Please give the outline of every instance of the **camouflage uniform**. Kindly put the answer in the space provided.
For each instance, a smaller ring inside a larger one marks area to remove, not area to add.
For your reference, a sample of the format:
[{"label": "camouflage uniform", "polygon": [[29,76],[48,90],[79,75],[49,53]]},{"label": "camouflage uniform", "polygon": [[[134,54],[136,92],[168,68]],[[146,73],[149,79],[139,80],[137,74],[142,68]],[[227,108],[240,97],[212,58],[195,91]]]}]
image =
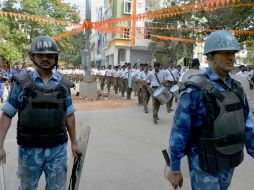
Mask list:
[{"label": "camouflage uniform", "polygon": [[[186,147],[191,131],[196,127],[201,126],[204,122],[206,114],[206,106],[202,100],[202,92],[198,88],[193,86],[189,88],[185,91],[181,93],[176,110],[174,118],[169,142],[170,146],[171,168],[174,171],[180,171],[180,166],[181,158],[187,154],[189,166],[191,180],[192,190],[226,190],[230,185],[234,170],[234,168],[232,168],[218,172],[207,172],[200,168],[200,166],[197,152],[198,150],[197,145],[193,143],[190,145],[190,149],[186,154]],[[249,107],[248,102],[246,97],[243,97],[244,101],[244,110],[247,116],[245,119],[246,126],[245,128],[246,146],[248,154],[254,157],[254,124],[249,114]],[[206,73],[208,82],[220,91],[225,91],[225,87],[218,83],[219,77],[213,70],[209,68]],[[229,88],[232,88],[232,79],[229,74],[227,77],[226,84]]]},{"label": "camouflage uniform", "polygon": [[[42,172],[45,172],[46,180],[46,190],[65,190],[66,186],[67,168],[67,145],[68,144],[64,143],[57,146],[49,148],[36,148],[31,147],[19,146],[19,150],[18,167],[17,174],[20,180],[19,190],[37,190],[38,182]],[[10,118],[14,117],[17,112],[21,107],[23,98],[22,97],[23,94],[21,85],[15,81],[12,88],[7,101],[3,106],[2,111],[6,113]],[[46,85],[36,70],[30,73],[30,74],[33,79],[37,85],[43,88],[47,89],[51,89],[58,85],[63,77],[53,72],[51,78]],[[66,105],[67,109],[66,114],[67,116],[75,112],[75,109],[72,103],[71,97],[69,91],[69,95],[66,99]]]},{"label": "camouflage uniform", "polygon": [[17,175],[20,179],[20,183],[19,190],[36,190],[38,185],[39,180],[42,173],[44,171],[47,179],[46,190],[65,190],[66,183],[67,179],[67,145],[65,142],[64,144],[51,148],[32,148],[20,146],[18,151],[19,155]]}]

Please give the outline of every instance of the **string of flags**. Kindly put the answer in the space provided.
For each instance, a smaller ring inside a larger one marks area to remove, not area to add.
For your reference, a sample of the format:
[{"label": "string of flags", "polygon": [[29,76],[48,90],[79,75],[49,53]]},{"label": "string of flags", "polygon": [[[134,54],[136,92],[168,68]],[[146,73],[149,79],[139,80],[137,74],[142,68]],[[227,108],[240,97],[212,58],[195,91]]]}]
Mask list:
[{"label": "string of flags", "polygon": [[47,23],[62,24],[74,27],[74,28],[78,28],[82,26],[82,24],[75,23],[64,20],[61,20],[49,18],[45,18],[37,16],[31,15],[27,15],[16,13],[10,12],[0,11],[0,16],[3,17],[8,17],[21,20],[27,20]]},{"label": "string of flags", "polygon": [[[136,32],[142,30],[146,31],[149,30],[171,30],[203,32],[206,31],[211,32],[215,30],[207,28],[186,28],[164,27],[135,27],[135,31],[133,31],[133,27],[117,26],[127,22],[135,20],[137,21],[148,20],[172,17],[182,14],[193,12],[210,11],[214,11],[219,9],[223,9],[231,7],[238,7],[242,6],[249,7],[254,7],[254,3],[240,3],[241,0],[208,0],[204,2],[199,2],[188,4],[183,5],[176,7],[165,8],[158,11],[152,11],[145,13],[132,16],[127,16],[108,20],[99,22],[89,22],[84,20],[82,24],[70,22],[65,20],[61,20],[49,18],[44,18],[37,16],[31,15],[27,15],[16,13],[0,11],[0,16],[14,18],[14,19],[35,21],[38,22],[46,22],[54,24],[61,24],[73,27],[71,31],[66,32],[53,37],[56,40],[76,34],[82,32],[86,29],[91,30],[93,29],[97,31],[108,33],[120,34],[124,34],[127,30],[133,39],[137,35],[149,35],[145,33]],[[204,40],[199,40],[179,38],[166,36],[162,36],[149,33],[151,37],[166,41],[169,40],[186,42],[190,43],[201,42]],[[239,35],[254,35],[254,31],[246,30],[231,30],[234,34]],[[73,11],[70,7],[59,0],[56,0],[66,6],[67,9]]]}]

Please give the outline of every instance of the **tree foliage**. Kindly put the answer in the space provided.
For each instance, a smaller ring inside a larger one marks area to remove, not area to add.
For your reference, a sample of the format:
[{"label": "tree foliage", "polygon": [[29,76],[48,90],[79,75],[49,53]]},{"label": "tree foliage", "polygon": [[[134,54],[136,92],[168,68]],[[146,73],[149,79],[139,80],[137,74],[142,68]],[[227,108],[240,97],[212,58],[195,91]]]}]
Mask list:
[{"label": "tree foliage", "polygon": [[[187,30],[189,31],[181,30],[152,30],[151,33],[157,35],[193,39],[203,40],[210,32],[199,32],[194,29],[197,28],[202,28],[220,30],[254,30],[254,7],[229,7],[231,8],[220,9],[210,12],[206,11],[191,13],[181,14],[174,17],[156,19],[152,21],[151,26],[167,27],[180,28],[193,28],[193,30]],[[192,57],[194,45],[196,44],[173,41],[163,41],[163,45],[158,45],[154,43],[150,43],[150,48],[155,58],[159,60],[165,64],[166,63],[171,60],[175,62],[180,59],[186,57]],[[247,35],[238,35],[236,36],[242,45],[242,47],[246,47],[246,49],[252,49],[249,47],[253,47],[253,43],[250,41],[253,41],[254,37],[246,34]],[[174,0],[168,0],[165,4],[166,7],[176,7],[180,5],[182,1]],[[241,3],[253,3],[253,0],[241,0]],[[155,38],[152,38],[153,41],[162,42]],[[232,1],[230,0],[230,4]],[[221,3],[218,5],[222,5]]]},{"label": "tree foliage", "polygon": [[[0,40],[4,41],[0,46],[0,54],[13,63],[13,62],[18,61],[27,61],[27,53],[31,45],[32,39],[40,35],[47,35],[52,37],[68,31],[69,27],[65,25],[61,24],[55,24],[43,22],[32,21],[15,19],[13,18],[0,17]],[[34,15],[45,18],[49,18],[63,20],[78,23],[80,22],[79,17],[75,13],[70,11],[62,4],[57,0],[6,0],[2,5],[2,10],[4,11],[18,13],[28,15]],[[70,36],[57,41],[57,43],[61,52],[60,57],[64,61],[69,63],[67,64],[72,64],[72,56],[76,56],[80,53],[84,46],[83,41],[77,41],[76,37]],[[76,9],[76,6],[71,8]]]}]

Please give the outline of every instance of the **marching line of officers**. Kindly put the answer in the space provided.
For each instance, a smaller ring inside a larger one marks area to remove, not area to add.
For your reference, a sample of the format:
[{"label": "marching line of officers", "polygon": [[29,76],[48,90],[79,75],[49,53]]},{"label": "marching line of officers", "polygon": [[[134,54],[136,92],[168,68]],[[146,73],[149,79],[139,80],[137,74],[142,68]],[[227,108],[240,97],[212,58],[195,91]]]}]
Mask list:
[{"label": "marching line of officers", "polygon": [[[135,95],[138,99],[138,105],[144,105],[144,112],[148,114],[148,104],[151,96],[153,108],[153,120],[156,125],[159,119],[158,114],[161,103],[157,99],[152,96],[153,92],[161,86],[165,87],[169,90],[175,85],[177,84],[180,77],[183,73],[179,64],[175,69],[172,62],[168,68],[162,69],[160,62],[155,62],[153,68],[147,64],[140,63],[139,68],[137,64],[131,65],[131,63],[127,63],[121,66],[114,66],[113,69],[110,64],[106,70],[104,66],[99,70],[92,68],[92,76],[95,81],[99,78],[100,88],[103,91],[106,84],[108,93],[112,85],[115,93],[116,94],[120,93],[121,96],[124,97],[126,92],[128,101],[131,98],[131,94],[133,90]],[[173,98],[166,104],[168,114],[172,111]]]}]

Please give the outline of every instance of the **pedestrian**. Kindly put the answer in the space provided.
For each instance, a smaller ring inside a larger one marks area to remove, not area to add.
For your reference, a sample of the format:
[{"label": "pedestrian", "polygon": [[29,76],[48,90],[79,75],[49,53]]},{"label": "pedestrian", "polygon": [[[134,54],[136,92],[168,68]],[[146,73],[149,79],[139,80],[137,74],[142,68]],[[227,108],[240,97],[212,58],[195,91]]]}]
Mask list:
[{"label": "pedestrian", "polygon": [[119,73],[121,80],[120,78],[121,84],[120,82],[121,86],[120,84],[121,88],[121,94],[123,98],[124,96],[125,91],[126,93],[127,85],[128,83],[127,78],[125,78],[127,70],[126,71],[126,66],[125,64],[122,66],[122,70],[121,68],[120,75]]},{"label": "pedestrian", "polygon": [[9,75],[8,74],[3,67],[2,69],[1,67],[0,72],[0,99],[2,104],[4,102],[3,97],[4,95],[5,85],[9,79]]},{"label": "pedestrian", "polygon": [[240,76],[247,79],[248,81],[248,76],[247,67],[244,65],[240,65],[239,68],[239,72],[236,73],[237,76]]},{"label": "pedestrian", "polygon": [[97,69],[96,65],[93,64],[91,69],[92,81],[94,81],[96,83],[97,82],[98,68]]},{"label": "pedestrian", "polygon": [[101,70],[99,71],[100,81],[100,87],[102,91],[104,90],[105,82],[106,75],[105,77],[106,71],[105,66],[101,66]]},{"label": "pedestrian", "polygon": [[[137,96],[138,90],[138,81],[137,81],[134,79],[133,81],[132,88],[134,92],[134,96]],[[134,72],[134,76],[136,73],[139,69],[138,68],[138,64],[136,63],[132,66],[132,70],[131,68],[132,72]]]},{"label": "pedestrian", "polygon": [[181,67],[182,69],[181,65],[177,65],[176,67],[177,73],[177,80],[179,83],[179,79],[184,73],[184,71],[182,71]]},{"label": "pedestrian", "polygon": [[119,80],[120,80],[119,76],[120,70],[119,72],[119,67],[117,66],[113,67],[116,68],[114,70],[113,79],[113,83],[115,94],[118,94],[118,91],[120,87],[119,82],[120,84]]},{"label": "pedestrian", "polygon": [[133,79],[135,72],[135,70],[134,72],[131,66],[131,63],[128,63],[127,66],[127,68],[124,73],[124,79],[126,80],[124,80],[126,88],[127,96],[127,100],[131,100],[131,95],[133,87]]},{"label": "pedestrian", "polygon": [[149,72],[148,69],[148,65],[146,62],[144,65],[144,70],[140,73],[139,78],[141,81],[142,96],[143,98],[144,113],[148,113],[148,105],[150,98],[151,94],[150,96],[149,86],[150,84],[149,80],[147,83],[147,77]]},{"label": "pedestrian", "polygon": [[108,93],[110,93],[110,89],[112,84],[113,84],[113,80],[114,70],[112,69],[112,65],[109,65],[105,72],[105,78],[107,85]]},{"label": "pedestrian", "polygon": [[134,84],[136,81],[137,88],[138,104],[139,105],[143,105],[143,100],[142,85],[142,81],[140,79],[140,75],[144,70],[144,65],[142,62],[139,67],[140,68],[136,70],[133,78],[134,80]]},{"label": "pedestrian", "polygon": [[[177,69],[174,68],[174,64],[173,61],[171,61],[168,68],[164,70],[165,80],[165,86],[170,92],[170,88],[174,86],[178,81],[177,82],[178,77],[178,73]],[[169,114],[172,110],[173,100],[174,95],[166,104],[167,111]]]},{"label": "pedestrian", "polygon": [[[165,80],[165,76],[163,71],[161,70],[160,69],[161,63],[157,61],[158,62],[154,62],[154,71],[148,73],[147,78],[147,83],[151,83],[150,84],[149,92],[150,90],[152,95],[153,93],[153,92],[161,86],[162,86]],[[159,109],[161,104],[160,103],[156,98],[152,97],[153,107],[153,120],[155,124],[157,124],[159,119],[158,115]]]},{"label": "pedestrian", "polygon": [[200,63],[198,58],[193,58],[191,64],[190,68],[193,69],[199,70],[200,68]]},{"label": "pedestrian", "polygon": [[204,48],[204,53],[207,57],[209,68],[201,74],[192,76],[185,84],[186,88],[181,94],[178,103],[174,119],[169,142],[170,146],[171,170],[167,176],[174,189],[181,187],[183,183],[183,179],[180,166],[182,158],[187,154],[190,173],[192,190],[227,190],[231,182],[234,170],[243,160],[243,149],[245,145],[249,154],[254,158],[254,124],[249,114],[250,111],[246,95],[240,83],[232,79],[229,73],[234,69],[235,58],[235,54],[240,51],[237,40],[229,31],[217,31],[210,34],[207,38]]},{"label": "pedestrian", "polygon": [[29,53],[29,57],[36,67],[35,71],[18,75],[13,78],[14,82],[7,101],[2,108],[2,114],[0,120],[0,161],[6,162],[6,154],[4,146],[4,140],[12,120],[18,110],[17,134],[18,154],[18,165],[17,174],[20,181],[19,190],[36,190],[42,172],[45,172],[46,190],[65,190],[67,178],[67,139],[68,141],[67,130],[71,143],[72,154],[75,155],[81,154],[76,141],[75,124],[75,109],[72,103],[70,92],[70,88],[73,87],[73,83],[68,79],[52,72],[52,68],[57,67],[59,53],[58,48],[54,40],[47,36],[39,36],[34,39]]}]

